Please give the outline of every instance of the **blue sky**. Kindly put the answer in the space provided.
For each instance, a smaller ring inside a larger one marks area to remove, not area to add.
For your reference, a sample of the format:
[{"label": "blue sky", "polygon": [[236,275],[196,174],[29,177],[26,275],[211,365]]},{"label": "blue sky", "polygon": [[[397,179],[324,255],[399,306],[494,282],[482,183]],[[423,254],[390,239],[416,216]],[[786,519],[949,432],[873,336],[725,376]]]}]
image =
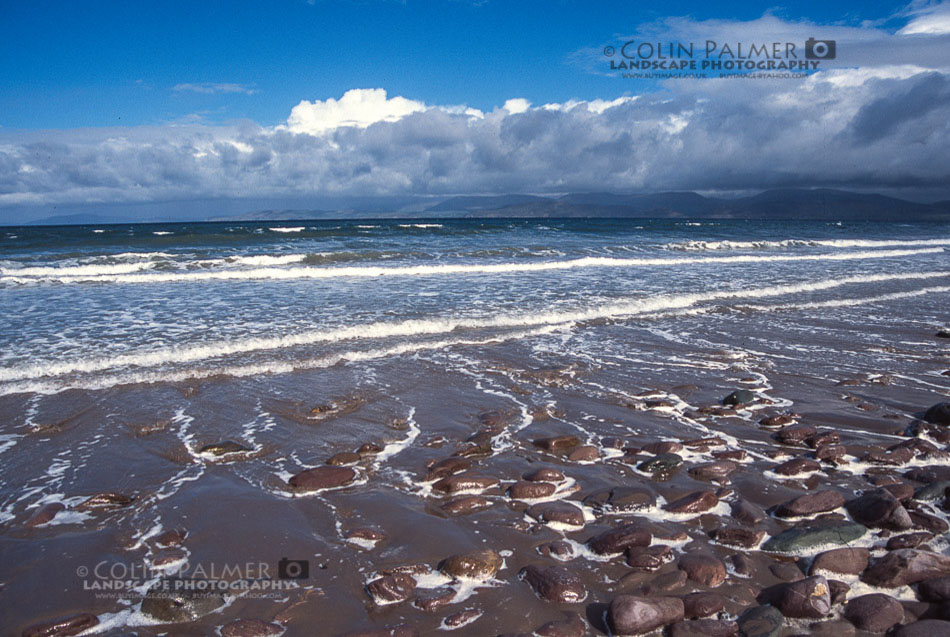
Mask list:
[{"label": "blue sky", "polygon": [[[638,25],[671,15],[751,21],[767,12],[789,19],[854,24],[893,17],[904,6],[883,2],[808,2],[785,8],[766,3],[551,1],[382,1],[320,0],[314,2],[279,0],[275,2],[4,2],[0,31],[0,125],[9,128],[55,128],[155,124],[196,116],[212,122],[245,117],[267,126],[286,120],[288,109],[302,99],[336,97],[355,87],[384,87],[388,92],[433,104],[466,104],[486,111],[517,95],[538,104],[576,99],[613,98],[639,88],[588,72],[572,61],[572,52],[610,41],[615,35],[633,32]],[[231,84],[249,91],[202,93],[174,88],[181,85]]]},{"label": "blue sky", "polygon": [[[786,6],[753,3],[466,0],[316,0],[272,2],[130,3],[4,2],[0,10],[0,221],[26,220],[79,207],[144,208],[159,216],[215,208],[234,213],[268,207],[319,208],[368,197],[391,199],[393,206],[463,194],[694,191],[728,196],[780,187],[829,187],[878,192],[925,201],[950,200],[950,2],[812,2]],[[610,69],[605,51],[628,42],[716,42],[738,45],[793,42],[801,54],[809,37],[837,42],[837,57],[816,62],[806,73],[690,73],[680,79],[667,72],[645,76]]]}]

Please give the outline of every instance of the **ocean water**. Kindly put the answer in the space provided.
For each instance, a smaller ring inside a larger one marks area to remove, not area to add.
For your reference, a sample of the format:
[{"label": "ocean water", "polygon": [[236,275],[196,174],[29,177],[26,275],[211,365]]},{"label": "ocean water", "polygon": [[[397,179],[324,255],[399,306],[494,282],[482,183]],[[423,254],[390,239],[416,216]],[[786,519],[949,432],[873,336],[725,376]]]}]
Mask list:
[{"label": "ocean water", "polygon": [[208,224],[6,229],[0,237],[0,295],[5,312],[0,325],[0,393],[51,392],[71,388],[104,388],[121,384],[274,372],[323,365],[393,348],[403,353],[432,341],[481,339],[598,319],[621,319],[667,312],[693,314],[727,308],[766,311],[822,302],[828,308],[868,303],[881,296],[928,294],[945,299],[950,241],[945,225],[650,221],[550,221],[314,222],[255,224]]},{"label": "ocean water", "polygon": [[[711,542],[705,532],[740,498],[768,507],[819,487],[851,493],[867,486],[865,473],[907,469],[875,466],[865,453],[895,444],[922,410],[950,395],[948,341],[933,336],[950,322],[950,224],[633,220],[466,220],[234,223],[2,228],[0,237],[0,615],[18,629],[45,618],[91,611],[101,623],[89,633],[159,635],[171,630],[140,610],[144,590],[177,565],[308,559],[312,575],[301,588],[272,598],[233,596],[218,610],[171,631],[205,635],[237,617],[282,618],[289,634],[305,634],[318,620],[324,633],[408,623],[427,634],[454,612],[476,609],[459,635],[530,631],[559,615],[516,576],[525,564],[563,563],[585,583],[589,603],[608,602],[630,568],[584,549],[586,538],[630,516],[595,505],[606,488],[636,487],[655,499],[639,513],[678,554],[692,541],[724,556],[736,551]],[[483,548],[502,551],[506,565],[489,583],[455,582],[433,573],[419,578],[419,587],[455,586],[454,602],[433,615],[406,603],[380,604],[363,589],[382,569],[422,563],[434,568],[447,555]],[[791,479],[771,472],[779,461],[811,450],[780,445],[760,418],[785,413],[798,422],[834,430],[847,448],[845,460]],[[444,496],[425,478],[428,466],[455,454],[473,459],[470,472],[499,482],[480,491],[489,508],[469,515],[446,513]],[[714,451],[729,451],[739,467],[717,493],[721,502],[702,519],[663,508],[684,494],[710,487],[685,469],[712,460]],[[367,444],[378,447],[353,465],[357,478],[344,488],[304,494],[288,487],[289,477]],[[79,570],[102,564],[145,564],[149,574],[125,597],[96,596]],[[660,478],[636,469],[649,442],[719,438],[715,445],[681,449],[685,470]],[[557,468],[569,477],[553,494],[528,502],[511,500],[504,489],[530,469]],[[571,503],[583,512],[583,528],[534,520],[526,506],[546,500]],[[574,435],[590,452],[576,457],[546,452],[532,441],[554,435]],[[722,397],[742,388],[755,392],[755,404],[722,412]],[[103,491],[129,497],[122,505],[92,509],[81,503]],[[753,547],[757,585],[769,585],[771,558]],[[575,555],[555,561],[541,546],[559,539],[574,547]],[[168,548],[155,539],[172,528],[188,532],[182,547]],[[229,439],[245,450],[218,458],[204,446]],[[731,576],[724,589],[739,601],[749,580]],[[385,534],[379,544],[349,535],[366,526]],[[772,536],[788,525],[770,516],[760,527]],[[52,503],[63,509],[40,524],[33,516]],[[859,542],[873,547],[887,540],[870,533]],[[931,464],[921,455],[908,466]]]}]

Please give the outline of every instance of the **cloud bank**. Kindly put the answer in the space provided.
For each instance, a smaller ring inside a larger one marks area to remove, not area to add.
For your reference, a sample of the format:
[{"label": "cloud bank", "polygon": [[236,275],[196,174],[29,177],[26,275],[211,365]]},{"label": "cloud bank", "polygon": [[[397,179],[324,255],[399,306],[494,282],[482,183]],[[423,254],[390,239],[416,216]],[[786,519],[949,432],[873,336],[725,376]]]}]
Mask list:
[{"label": "cloud bank", "polygon": [[389,96],[383,88],[352,89],[340,96],[299,102],[280,126],[266,127],[250,122],[228,125],[185,125],[44,132],[0,132],[0,206],[101,202],[147,202],[203,198],[444,195],[464,193],[671,190],[735,191],[791,186],[930,190],[937,193],[950,189],[950,55],[947,12],[939,5],[909,11],[906,27],[894,34],[871,27],[833,27],[831,32],[769,16],[750,23],[696,22],[680,19],[647,25],[653,35],[765,38],[788,32],[839,38],[840,64],[804,79],[747,80],[741,79],[671,80],[650,92],[613,99],[534,104],[516,95],[486,113],[464,105],[434,105],[404,96]]}]

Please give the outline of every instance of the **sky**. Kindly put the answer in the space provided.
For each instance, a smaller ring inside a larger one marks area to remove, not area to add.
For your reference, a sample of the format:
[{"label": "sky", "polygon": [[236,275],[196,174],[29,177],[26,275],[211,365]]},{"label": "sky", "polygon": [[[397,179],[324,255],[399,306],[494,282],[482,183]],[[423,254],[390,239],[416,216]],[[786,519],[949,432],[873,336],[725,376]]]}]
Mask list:
[{"label": "sky", "polygon": [[[267,207],[322,207],[377,197],[401,205],[416,198],[438,198],[460,194],[695,191],[729,195],[777,187],[831,187],[880,192],[929,202],[950,197],[950,3],[810,2],[787,6],[759,3],[460,0],[276,0],[272,2],[7,2],[0,4],[0,221],[28,220],[57,211],[117,207],[153,216],[224,207],[231,212]],[[755,62],[815,63],[809,68],[740,70],[741,78],[724,68],[626,70],[618,63],[662,63],[661,50],[693,43],[692,62],[738,61],[756,44]],[[809,39],[835,42],[833,55],[806,57]]]}]

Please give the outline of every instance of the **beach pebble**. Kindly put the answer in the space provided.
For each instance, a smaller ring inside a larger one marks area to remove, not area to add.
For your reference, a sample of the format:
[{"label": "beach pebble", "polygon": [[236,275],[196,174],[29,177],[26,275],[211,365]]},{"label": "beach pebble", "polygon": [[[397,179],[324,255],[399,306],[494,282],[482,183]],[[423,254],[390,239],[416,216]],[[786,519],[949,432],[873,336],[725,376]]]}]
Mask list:
[{"label": "beach pebble", "polygon": [[846,509],[854,520],[870,528],[884,528],[892,530],[904,530],[912,527],[913,523],[907,511],[895,497],[887,490],[883,488],[878,488],[864,493],[857,498],[846,503]]},{"label": "beach pebble", "polygon": [[745,637],[777,637],[784,623],[784,618],[781,612],[773,606],[764,605],[754,607],[744,612],[737,620],[741,634]]},{"label": "beach pebble", "polygon": [[682,457],[674,453],[662,453],[637,465],[637,469],[646,473],[667,473],[675,469],[683,463]]},{"label": "beach pebble", "polygon": [[545,566],[529,565],[521,570],[519,576],[526,581],[540,598],[546,601],[557,603],[576,603],[583,602],[587,597],[587,590],[580,578],[566,568],[559,566]]},{"label": "beach pebble", "polygon": [[679,622],[684,619],[684,606],[682,600],[674,597],[644,597],[629,595],[619,595],[610,602],[608,613],[608,621],[614,633],[621,635],[638,635],[650,632],[659,628]]},{"label": "beach pebble", "polygon": [[806,522],[784,531],[778,535],[771,538],[763,544],[762,549],[769,552],[784,553],[795,553],[808,550],[827,544],[846,545],[863,536],[867,531],[863,525],[842,521],[828,523]]},{"label": "beach pebble", "polygon": [[439,565],[440,572],[451,577],[479,580],[491,579],[503,565],[503,558],[493,550],[485,549],[464,554],[454,555],[447,558]]},{"label": "beach pebble", "polygon": [[945,556],[937,553],[915,549],[903,549],[890,552],[870,566],[862,575],[861,580],[868,584],[884,588],[892,588],[915,583],[934,578],[950,575],[950,557]]},{"label": "beach pebble", "polygon": [[220,457],[231,454],[244,453],[251,451],[249,447],[233,441],[227,440],[210,444],[204,446],[199,449],[199,454],[206,454]]},{"label": "beach pebble", "polygon": [[340,452],[330,457],[326,462],[327,465],[334,466],[340,466],[353,465],[358,463],[363,459],[358,453],[352,452]]},{"label": "beach pebble", "polygon": [[534,635],[541,637],[583,637],[586,633],[587,629],[587,625],[583,618],[577,613],[573,612],[564,612],[565,619],[549,622],[541,626],[534,631]]},{"label": "beach pebble", "polygon": [[683,450],[683,444],[675,441],[661,441],[659,442],[650,443],[642,447],[642,452],[655,455],[668,454],[674,454]]},{"label": "beach pebble", "polygon": [[819,553],[814,559],[810,567],[809,573],[814,574],[824,571],[840,574],[859,574],[867,568],[870,557],[870,552],[867,548],[857,547],[843,547]]},{"label": "beach pebble", "polygon": [[379,603],[391,603],[404,601],[411,596],[416,586],[416,580],[410,575],[406,573],[395,573],[375,579],[366,586],[367,591],[373,599]]},{"label": "beach pebble", "polygon": [[576,436],[570,435],[558,436],[533,440],[534,445],[549,452],[556,452],[569,450],[580,445],[580,441]]},{"label": "beach pebble", "polygon": [[718,543],[730,546],[746,548],[753,548],[758,546],[764,538],[766,532],[761,529],[753,529],[748,527],[735,525],[730,525],[714,529],[709,532],[709,536]]},{"label": "beach pebble", "polygon": [[835,510],[845,504],[845,499],[839,492],[831,490],[825,490],[801,496],[779,506],[774,514],[778,517],[794,517],[811,515]]},{"label": "beach pebble", "polygon": [[813,460],[801,457],[797,457],[788,460],[772,468],[772,472],[779,475],[792,476],[817,471],[821,469],[820,464]]},{"label": "beach pebble", "polygon": [[847,603],[844,610],[844,617],[861,630],[876,633],[883,633],[902,621],[904,617],[904,610],[899,601],[888,595],[878,593],[865,595],[851,599]]},{"label": "beach pebble", "polygon": [[563,501],[553,501],[551,502],[545,502],[533,505],[527,511],[528,516],[540,522],[547,523],[558,523],[576,527],[580,527],[584,526],[585,522],[583,511],[578,507]]},{"label": "beach pebble", "polygon": [[545,482],[519,481],[512,484],[508,489],[508,496],[513,499],[522,500],[544,498],[552,495],[556,492],[556,487],[553,483]]},{"label": "beach pebble", "polygon": [[470,469],[472,465],[472,461],[466,458],[456,457],[450,457],[437,462],[432,463],[431,466],[427,467],[428,471],[426,475],[423,479],[424,482],[432,482],[455,474],[462,473]]},{"label": "beach pebble", "polygon": [[65,510],[66,506],[59,502],[53,502],[45,505],[26,522],[26,526],[31,527],[39,526],[51,522],[59,512]]},{"label": "beach pebble", "polygon": [[292,489],[303,492],[307,492],[344,486],[354,482],[358,474],[354,469],[346,467],[321,466],[303,471],[295,475],[288,480],[288,484]]},{"label": "beach pebble", "polygon": [[22,631],[22,637],[65,637],[77,635],[100,624],[97,615],[89,613],[82,613],[58,619],[35,624],[28,627]]},{"label": "beach pebble", "polygon": [[726,598],[718,593],[708,592],[695,592],[684,596],[682,599],[684,604],[684,615],[686,619],[697,619],[709,617],[715,615],[724,610],[726,603]]},{"label": "beach pebble", "polygon": [[739,499],[730,504],[732,518],[741,523],[749,526],[753,526],[765,520],[767,516],[766,512],[759,506],[747,500]]},{"label": "beach pebble", "polygon": [[656,570],[673,559],[672,549],[668,546],[659,544],[645,547],[633,546],[626,549],[625,556],[626,564],[632,568],[647,571],[652,571]]},{"label": "beach pebble", "polygon": [[930,407],[924,414],[924,420],[930,423],[944,425],[950,425],[950,402],[941,402]]},{"label": "beach pebble", "polygon": [[463,515],[480,511],[489,508],[492,504],[490,500],[481,496],[473,495],[462,495],[450,499],[444,502],[441,506],[441,510],[450,515]]},{"label": "beach pebble", "polygon": [[950,634],[950,621],[946,621],[933,619],[927,619],[897,627],[894,631],[892,637],[942,637]]},{"label": "beach pebble", "polygon": [[688,579],[711,588],[719,587],[725,580],[727,575],[724,563],[718,558],[710,554],[696,552],[684,554],[679,560],[677,567],[687,574]]},{"label": "beach pebble", "polygon": [[726,460],[722,460],[714,462],[698,465],[692,467],[687,471],[692,477],[698,480],[713,481],[721,481],[727,479],[739,466],[737,463]]},{"label": "beach pebble", "polygon": [[483,491],[497,485],[498,481],[496,478],[466,474],[454,475],[443,478],[433,484],[432,489],[435,492],[445,494],[455,494],[464,491]]},{"label": "beach pebble", "polygon": [[699,491],[687,495],[674,501],[669,503],[664,507],[667,511],[675,513],[701,513],[716,507],[719,501],[715,494],[710,491]]},{"label": "beach pebble", "polygon": [[778,440],[785,444],[799,444],[817,433],[817,428],[807,425],[793,425],[782,428],[776,435]]},{"label": "beach pebble", "polygon": [[193,621],[216,610],[225,604],[225,599],[221,594],[193,588],[186,588],[183,584],[184,580],[174,578],[158,581],[147,593],[141,605],[141,612],[152,619],[165,623],[180,623]]},{"label": "beach pebble", "polygon": [[80,510],[99,509],[107,509],[122,508],[130,505],[134,501],[134,497],[112,492],[105,492],[93,496],[78,505],[76,509]]},{"label": "beach pebble", "polygon": [[567,459],[572,462],[594,462],[600,459],[600,452],[597,447],[588,445],[578,447],[569,453]]},{"label": "beach pebble", "polygon": [[187,536],[187,531],[180,529],[172,529],[161,533],[154,538],[154,542],[157,546],[165,548],[170,547],[181,546],[184,542]]},{"label": "beach pebble", "polygon": [[770,603],[780,611],[784,617],[812,619],[821,619],[831,611],[831,592],[827,580],[821,576],[814,576],[794,582],[779,584],[765,589],[758,598],[761,603]]},{"label": "beach pebble", "polygon": [[734,391],[721,400],[723,405],[742,405],[751,403],[757,401],[757,396],[753,391],[745,389],[741,389]]},{"label": "beach pebble", "polygon": [[434,612],[451,603],[455,598],[457,593],[454,589],[446,587],[441,587],[433,589],[429,589],[419,593],[413,601],[412,605],[426,612]]},{"label": "beach pebble", "polygon": [[525,481],[532,482],[549,482],[557,484],[565,481],[566,478],[562,472],[552,468],[543,467],[527,473],[522,476]]},{"label": "beach pebble", "polygon": [[645,529],[642,524],[634,522],[611,529],[589,539],[588,546],[594,552],[600,555],[610,555],[623,553],[629,547],[648,547],[652,541],[652,535],[650,531]]},{"label": "beach pebble", "polygon": [[911,548],[916,548],[934,538],[932,533],[925,531],[921,531],[897,535],[889,538],[885,548],[890,551],[895,550]]}]

